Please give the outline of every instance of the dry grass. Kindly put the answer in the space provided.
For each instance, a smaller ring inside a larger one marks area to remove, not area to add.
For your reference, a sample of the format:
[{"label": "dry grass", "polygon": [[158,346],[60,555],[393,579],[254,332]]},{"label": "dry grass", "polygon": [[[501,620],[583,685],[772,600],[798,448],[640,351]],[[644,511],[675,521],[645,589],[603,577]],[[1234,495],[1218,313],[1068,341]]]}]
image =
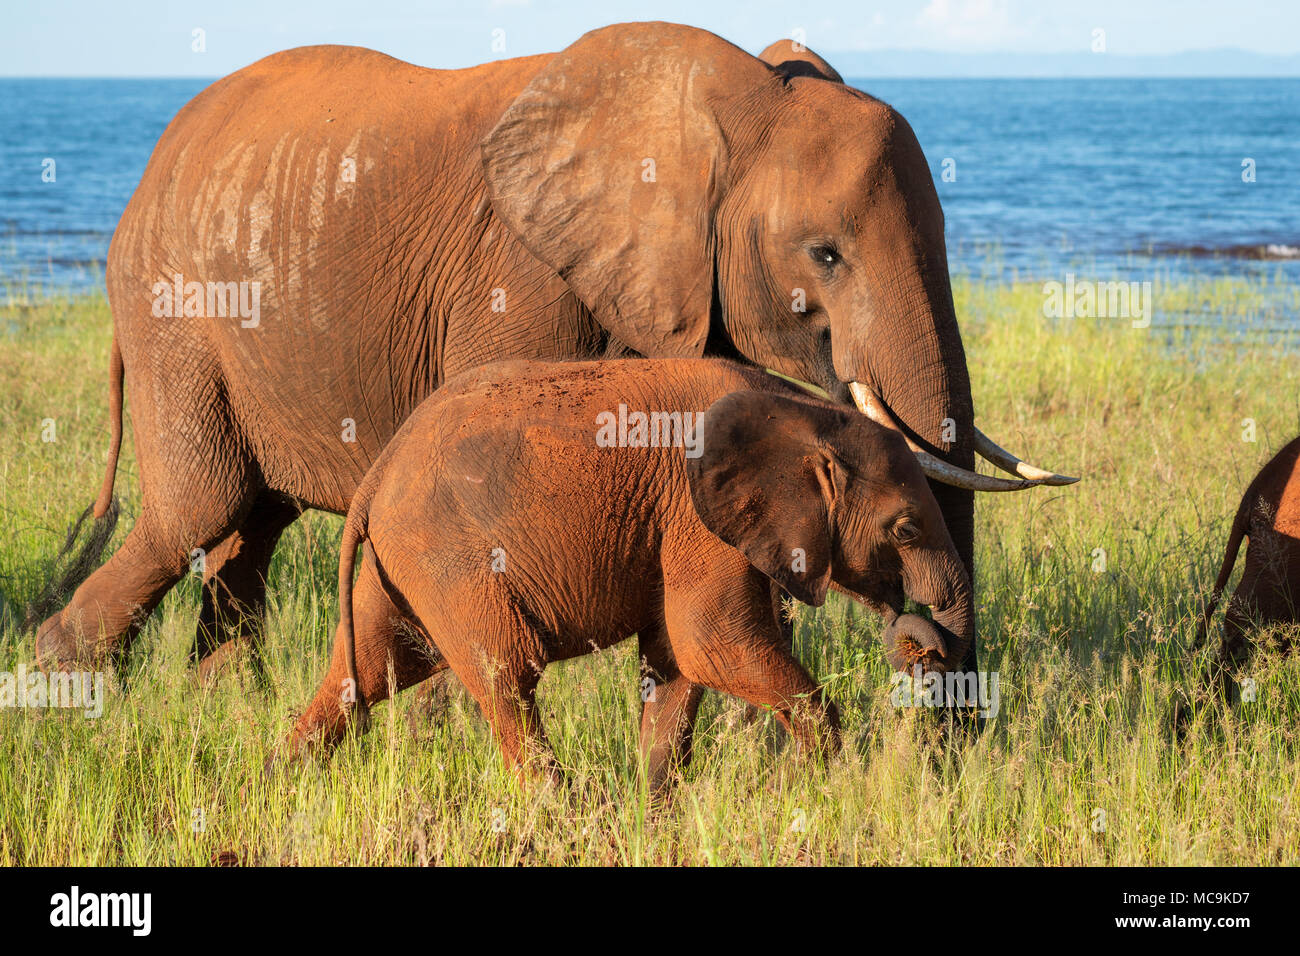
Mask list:
[{"label": "dry grass", "polygon": [[[1000,673],[1000,710],[979,735],[947,735],[928,712],[894,709],[876,621],[839,602],[799,613],[798,653],[842,706],[846,748],[825,767],[797,758],[772,720],[746,725],[741,703],[710,694],[700,719],[697,758],[668,808],[648,809],[636,772],[637,678],[631,645],[549,669],[541,693],[547,729],[571,783],[565,792],[518,785],[504,770],[474,704],[453,687],[427,715],[409,693],[376,711],[370,735],[347,744],[333,760],[262,777],[262,763],[324,671],[334,618],[337,517],[311,515],[288,532],[272,564],[267,688],[239,668],[205,690],[185,666],[199,602],[196,580],[183,581],[149,623],[129,663],[130,692],[113,689],[99,720],[59,711],[0,711],[0,864],[208,864],[221,856],[260,864],[571,863],[1294,864],[1300,841],[1300,655],[1260,654],[1251,667],[1257,699],[1231,708],[1201,700],[1181,739],[1172,732],[1171,704],[1194,684],[1186,648],[1242,488],[1273,451],[1300,430],[1300,364],[1276,342],[1179,330],[1133,330],[1127,322],[1044,320],[1039,286],[957,284],[981,424],[1011,447],[1088,479],[1076,486],[979,501],[981,667]],[[108,310],[102,299],[51,300],[0,310],[0,525],[0,600],[5,601],[0,670],[32,662],[32,636],[18,632],[15,619],[37,590],[66,527],[96,493],[104,458]],[[1200,290],[1158,289],[1158,301],[1216,309],[1234,323],[1270,323],[1244,308],[1252,289],[1219,281]],[[128,506],[117,539],[130,527],[140,494],[128,440],[117,485]],[[40,440],[44,418],[56,419],[57,442]],[[1256,443],[1241,440],[1244,418],[1256,421]]]}]

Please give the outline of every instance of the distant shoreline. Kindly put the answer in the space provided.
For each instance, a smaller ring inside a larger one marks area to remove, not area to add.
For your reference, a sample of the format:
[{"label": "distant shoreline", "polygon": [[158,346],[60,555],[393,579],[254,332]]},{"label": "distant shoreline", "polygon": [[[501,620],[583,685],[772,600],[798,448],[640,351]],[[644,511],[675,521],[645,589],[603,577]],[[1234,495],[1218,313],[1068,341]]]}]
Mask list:
[{"label": "distant shoreline", "polygon": [[[1263,274],[1177,274],[1154,278],[1149,328],[1157,333],[1204,331],[1221,346],[1239,344],[1244,340],[1271,340],[1282,344],[1288,351],[1300,349],[1300,285],[1283,276]],[[1012,274],[982,275],[956,269],[952,275],[952,286],[960,317],[968,314],[959,303],[987,301],[990,297],[1008,299],[1022,314],[1039,316],[1047,326],[1081,324],[1127,328],[1132,324],[1127,318],[1109,317],[1099,312],[1064,318],[1049,316],[1047,286],[1055,280]],[[43,289],[34,285],[16,286],[0,281],[0,342],[45,312],[75,314],[86,309],[103,312],[105,324],[109,322],[109,307],[102,281],[95,287]],[[1074,284],[1104,285],[1115,279],[1102,271],[1061,274]]]},{"label": "distant shoreline", "polygon": [[[1153,81],[1234,81],[1283,80],[1300,81],[1300,66],[1293,72],[1267,73],[1205,73],[1127,73],[1123,72],[1091,73],[1019,73],[1003,72],[993,73],[927,72],[885,71],[845,73],[845,82],[854,86],[879,80],[938,81],[965,80],[976,82],[1021,81],[1068,82],[1083,80],[1120,81],[1146,80]],[[77,74],[0,74],[0,82],[19,81],[50,81],[155,82],[166,81],[212,83],[228,74],[192,74],[128,75]],[[429,69],[454,69],[432,64],[416,64]]]}]

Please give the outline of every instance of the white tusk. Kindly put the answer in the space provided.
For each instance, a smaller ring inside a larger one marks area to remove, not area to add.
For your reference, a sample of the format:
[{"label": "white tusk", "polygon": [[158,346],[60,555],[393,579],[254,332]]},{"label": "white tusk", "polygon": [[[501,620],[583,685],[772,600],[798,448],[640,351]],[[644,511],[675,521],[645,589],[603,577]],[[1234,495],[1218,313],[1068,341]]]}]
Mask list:
[{"label": "white tusk", "polygon": [[1036,486],[1039,482],[1031,480],[1013,480],[983,475],[951,464],[923,450],[915,450],[914,454],[924,473],[929,477],[946,484],[975,491],[998,492],[1017,491]]},{"label": "white tusk", "polygon": [[849,384],[849,389],[855,404],[859,411],[872,421],[902,435],[908,446],[914,452],[922,451],[902,430],[892,416],[884,407],[871,389],[861,383],[854,381]]},{"label": "white tusk", "polygon": [[1060,486],[1077,482],[1079,478],[1057,474],[1037,467],[1020,459],[994,442],[976,427],[975,432],[975,451],[994,465],[1009,473],[1049,485]]},{"label": "white tusk", "polygon": [[849,390],[859,411],[872,421],[900,434],[914,454],[924,473],[929,477],[946,484],[974,491],[1003,492],[1022,490],[1044,482],[1031,479],[1011,480],[982,475],[944,461],[917,446],[902,430],[889,412],[869,387],[855,381],[849,384]]}]

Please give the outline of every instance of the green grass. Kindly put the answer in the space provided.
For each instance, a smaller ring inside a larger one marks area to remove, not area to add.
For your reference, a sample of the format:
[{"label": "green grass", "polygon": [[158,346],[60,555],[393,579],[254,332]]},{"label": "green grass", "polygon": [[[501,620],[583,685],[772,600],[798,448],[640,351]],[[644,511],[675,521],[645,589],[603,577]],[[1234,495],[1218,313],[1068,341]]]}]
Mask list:
[{"label": "green grass", "polygon": [[[1087,477],[1077,486],[979,498],[979,598],[982,668],[1000,673],[1001,709],[979,736],[947,735],[928,713],[893,709],[876,620],[838,600],[798,614],[798,654],[842,706],[845,748],[824,767],[798,757],[771,718],[747,725],[742,703],[710,694],[700,717],[696,759],[669,807],[647,808],[635,765],[638,702],[633,643],[549,669],[540,690],[546,728],[570,782],[565,792],[517,783],[505,770],[474,703],[453,685],[427,714],[412,691],[376,709],[371,732],[335,756],[263,777],[261,766],[325,671],[336,613],[335,574],[340,518],[312,513],[287,533],[272,563],[265,688],[239,665],[205,689],[185,664],[198,609],[197,581],[185,579],[148,623],[128,664],[129,692],[113,686],[99,720],[64,711],[0,711],[0,864],[207,864],[225,857],[260,864],[571,863],[1294,864],[1300,844],[1300,656],[1261,652],[1251,664],[1257,699],[1231,707],[1200,699],[1181,739],[1172,732],[1171,702],[1192,690],[1194,669],[1187,652],[1199,599],[1215,575],[1231,514],[1254,471],[1300,429],[1300,363],[1283,338],[1240,336],[1242,327],[1278,325],[1250,305],[1258,290],[1237,279],[1158,289],[1171,310],[1224,315],[1231,335],[1208,329],[1132,329],[1127,321],[1044,319],[1039,283],[955,286],[982,427],[1037,462]],[[0,310],[0,614],[0,670],[32,662],[32,640],[14,620],[42,582],[68,524],[96,494],[105,458],[108,309],[102,298],[41,298]],[[128,507],[115,543],[130,525],[141,497],[128,434],[116,487]],[[55,419],[57,441],[40,440],[44,418]],[[1254,419],[1256,442],[1241,440],[1245,418]]]}]

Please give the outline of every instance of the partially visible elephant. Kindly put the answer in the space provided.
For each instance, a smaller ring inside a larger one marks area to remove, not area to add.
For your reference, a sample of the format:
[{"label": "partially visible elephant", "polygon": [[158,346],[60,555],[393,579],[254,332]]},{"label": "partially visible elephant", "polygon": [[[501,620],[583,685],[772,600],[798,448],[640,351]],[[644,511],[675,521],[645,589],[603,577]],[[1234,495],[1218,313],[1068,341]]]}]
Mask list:
[{"label": "partially visible elephant", "polygon": [[1217,666],[1225,697],[1230,696],[1234,670],[1248,658],[1250,646],[1247,634],[1253,626],[1300,622],[1300,436],[1285,446],[1254,478],[1244,495],[1233,520],[1221,568],[1196,636],[1196,648],[1204,642],[1214,613],[1231,576],[1243,538],[1249,538],[1244,573],[1226,608]]},{"label": "partially visible elephant", "polygon": [[[979,433],[949,284],[942,209],[924,156],[907,122],[887,105],[843,84],[821,60],[779,45],[771,65],[702,30],[667,23],[631,23],[589,32],[561,53],[498,61],[467,70],[426,70],[365,49],[322,45],[272,55],[213,84],[183,108],[162,136],[109,246],[106,280],[116,328],[109,373],[114,438],[95,515],[109,509],[120,442],[122,382],[129,391],[143,504],[126,541],[37,632],[37,656],[47,669],[123,651],[165,594],[201,554],[205,583],[193,657],[203,662],[229,637],[256,635],[272,551],[283,530],[307,507],[345,513],[360,480],[407,415],[449,377],[500,358],[730,357],[822,387],[834,400],[892,422],[923,452],[937,499],[965,567],[973,574],[973,489],[1011,490],[1071,480],[1032,468]],[[976,451],[1017,478],[974,474]]]},{"label": "partially visible elephant", "polygon": [[[819,607],[829,588],[892,611],[886,653],[903,669],[953,670],[962,663],[974,631],[972,587],[922,470],[901,436],[848,409],[812,397],[762,371],[714,359],[565,363],[509,362],[480,368],[444,386],[410,416],[361,482],[345,523],[339,570],[341,617],[330,670],[288,740],[287,751],[338,743],[352,714],[449,666],[478,701],[510,765],[552,766],[533,695],[546,665],[638,636],[643,678],[650,678],[642,720],[642,749],[651,786],[660,787],[689,755],[691,731],[703,686],[771,708],[806,748],[835,745],[836,709],[794,657],[771,605],[774,586]],[[933,620],[902,613],[904,595],[931,607]],[[355,551],[364,541],[366,558],[353,590]]]},{"label": "partially visible elephant", "polygon": [[841,75],[826,61],[810,49],[789,39],[783,39],[773,43],[763,50],[759,58],[787,76],[811,76],[829,80],[838,83],[844,82]]}]

